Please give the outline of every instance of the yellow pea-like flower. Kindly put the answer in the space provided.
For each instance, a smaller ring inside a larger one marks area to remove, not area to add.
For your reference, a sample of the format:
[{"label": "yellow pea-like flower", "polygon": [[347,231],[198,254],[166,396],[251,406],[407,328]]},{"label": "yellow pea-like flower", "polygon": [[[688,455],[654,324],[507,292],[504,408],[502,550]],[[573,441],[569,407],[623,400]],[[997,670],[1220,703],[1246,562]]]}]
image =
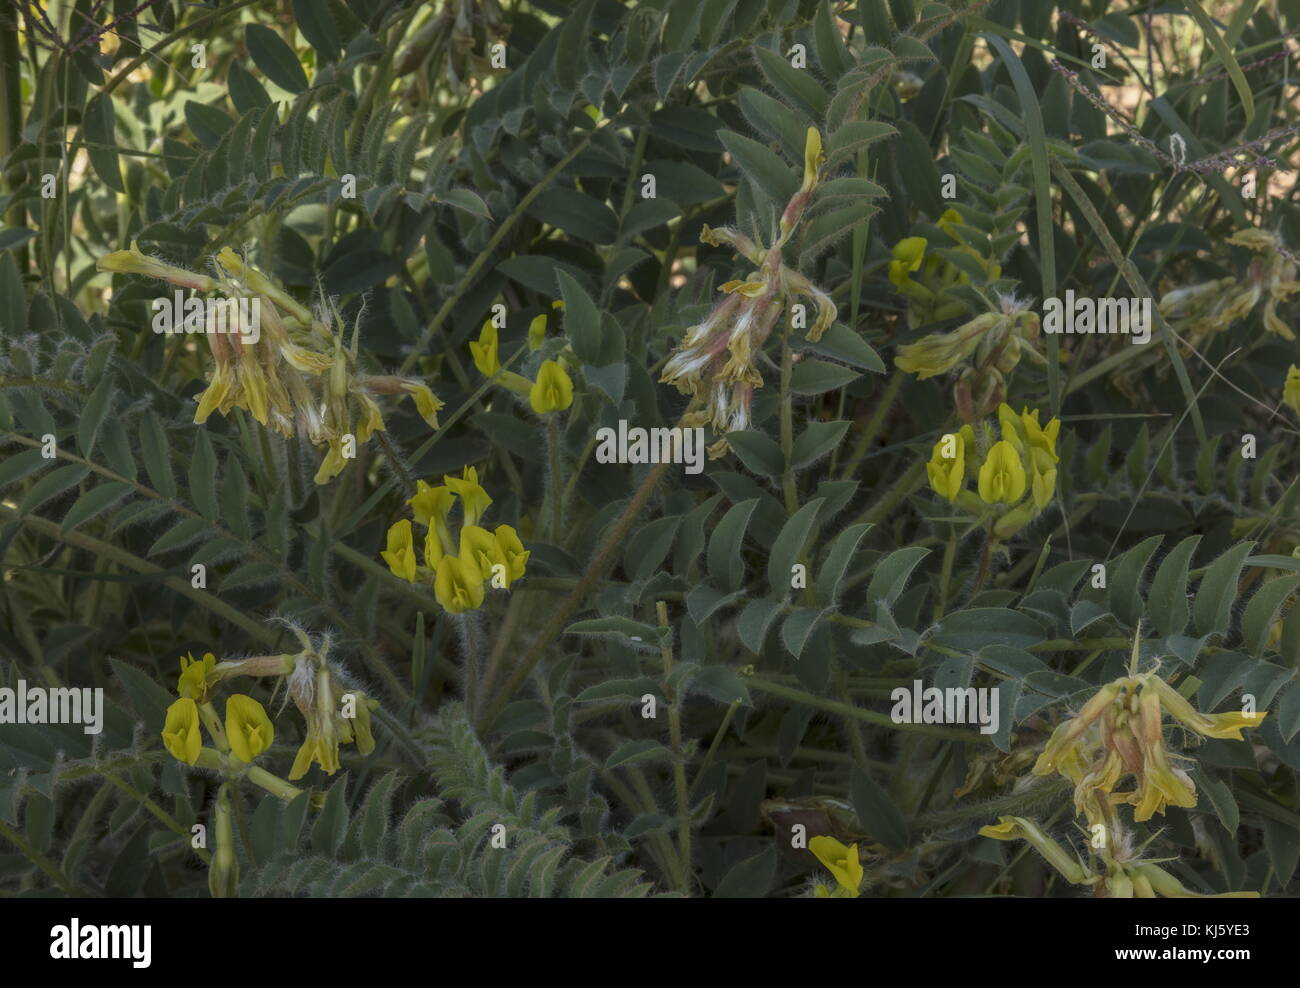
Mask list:
[{"label": "yellow pea-like flower", "polygon": [[[479,571],[488,582],[492,581],[496,572],[500,572],[503,583],[509,580],[509,566],[507,558],[502,548],[492,533],[476,525],[465,525],[460,532],[459,555],[461,559],[472,560]],[[502,567],[499,571],[493,571],[496,566]]]},{"label": "yellow pea-like flower", "polygon": [[507,587],[511,583],[525,574],[525,566],[530,554],[524,547],[515,529],[508,525],[503,524],[496,527],[493,534],[507,562]]},{"label": "yellow pea-like flower", "polygon": [[860,888],[864,872],[858,853],[856,844],[846,846],[834,838],[827,836],[815,836],[808,841],[808,848],[831,873],[845,896],[855,898],[860,895]]},{"label": "yellow pea-like flower", "polygon": [[274,738],[274,728],[262,704],[253,698],[243,694],[232,694],[226,701],[225,727],[231,750],[240,760],[248,763],[269,748]]},{"label": "yellow pea-like flower", "polygon": [[418,413],[432,429],[439,428],[437,413],[444,405],[427,386],[414,381],[403,381],[400,386],[405,391],[410,394],[415,402]]},{"label": "yellow pea-like flower", "polygon": [[548,360],[541,364],[537,377],[529,393],[530,405],[535,413],[542,414],[566,410],[573,404],[573,382],[558,361]]},{"label": "yellow pea-like flower", "polygon": [[171,704],[167,711],[162,736],[165,747],[177,760],[192,766],[197,761],[202,746],[197,703],[189,697],[182,697]]},{"label": "yellow pea-like flower", "polygon": [[482,327],[478,341],[470,341],[468,345],[472,355],[475,366],[485,377],[493,377],[501,368],[498,352],[498,329],[492,321],[488,320]]},{"label": "yellow pea-like flower", "polygon": [[545,339],[548,319],[546,314],[542,313],[532,319],[529,326],[527,339],[530,351],[535,351],[541,348]]},{"label": "yellow pea-like flower", "polygon": [[965,445],[961,438],[954,434],[944,435],[935,445],[927,469],[930,485],[936,492],[949,501],[954,501],[964,486],[965,472]]},{"label": "yellow pea-like flower", "polygon": [[1027,484],[1026,473],[1019,454],[1011,442],[1004,439],[993,445],[978,474],[978,494],[986,504],[1008,503],[1015,504],[1023,497]]},{"label": "yellow pea-like flower", "polygon": [[410,582],[416,581],[417,561],[413,545],[412,525],[409,520],[403,519],[392,525],[387,534],[387,549],[380,554],[395,575]]},{"label": "yellow pea-like flower", "polygon": [[207,676],[216,666],[216,656],[210,652],[204,654],[201,660],[195,660],[191,653],[180,658],[181,668],[177,689],[179,696],[192,699],[201,703],[207,699]]},{"label": "yellow pea-like flower", "polygon": [[435,596],[439,603],[450,613],[460,613],[480,607],[484,599],[484,577],[472,559],[464,559],[446,554],[439,562],[435,577]]},{"label": "yellow pea-like flower", "polygon": [[444,480],[448,488],[462,499],[463,523],[468,526],[476,525],[492,502],[491,498],[479,483],[476,468],[467,465],[463,470],[461,478],[444,475]]},{"label": "yellow pea-like flower", "polygon": [[928,241],[923,237],[910,237],[902,239],[891,249],[892,257],[888,267],[888,278],[897,287],[901,288],[911,280],[910,275],[922,266]]}]

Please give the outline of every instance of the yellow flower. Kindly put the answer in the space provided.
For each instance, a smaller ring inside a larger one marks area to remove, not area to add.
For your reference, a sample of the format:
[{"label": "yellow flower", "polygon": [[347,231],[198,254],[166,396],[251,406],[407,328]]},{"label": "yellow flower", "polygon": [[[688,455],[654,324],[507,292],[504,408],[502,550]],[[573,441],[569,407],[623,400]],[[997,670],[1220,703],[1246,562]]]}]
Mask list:
[{"label": "yellow flower", "polygon": [[379,705],[377,700],[371,700],[357,690],[349,690],[343,695],[344,699],[351,693],[355,705],[354,716],[341,718],[341,739],[346,742],[355,742],[360,754],[369,754],[374,750],[375,744],[371,728],[371,711]]},{"label": "yellow flower", "polygon": [[498,356],[498,331],[496,325],[489,319],[483,326],[478,341],[469,341],[469,346],[476,368],[486,377],[493,377],[501,368]]},{"label": "yellow flower", "polygon": [[1284,400],[1296,413],[1300,415],[1300,368],[1293,364],[1289,368],[1283,392]]},{"label": "yellow flower", "polygon": [[949,207],[944,212],[937,221],[937,226],[955,240],[960,240],[954,229],[954,224],[959,224],[964,222],[960,213],[954,208]]},{"label": "yellow flower", "polygon": [[[942,437],[935,445],[927,469],[931,487],[944,498],[954,502],[964,485],[965,475],[965,444],[959,436],[950,434]],[[952,456],[944,456],[945,446],[952,446]]]},{"label": "yellow flower", "polygon": [[524,575],[526,563],[530,555],[529,551],[525,550],[514,528],[505,524],[497,526],[493,533],[506,560],[507,566],[507,586],[514,581]]},{"label": "yellow flower", "polygon": [[888,267],[888,278],[900,290],[907,283],[911,281],[910,274],[921,267],[928,242],[925,237],[909,237],[898,242],[892,249],[892,257]]},{"label": "yellow flower", "polygon": [[311,732],[298,751],[288,777],[288,781],[294,781],[304,776],[313,762],[318,763],[327,774],[333,775],[340,767],[337,740],[327,739],[318,733]]},{"label": "yellow flower", "polygon": [[476,525],[493,500],[479,483],[476,469],[470,465],[463,468],[462,479],[444,475],[444,480],[448,488],[462,499],[463,524],[469,526]]},{"label": "yellow flower", "polygon": [[559,363],[553,360],[547,360],[541,364],[537,377],[529,393],[529,402],[534,412],[542,414],[569,409],[573,400],[573,387],[572,380]]},{"label": "yellow flower", "polygon": [[412,395],[416,405],[417,411],[430,427],[435,429],[439,428],[437,413],[444,405],[427,386],[411,381],[403,381],[400,388]]},{"label": "yellow flower", "polygon": [[435,571],[439,562],[445,554],[446,550],[443,545],[438,530],[431,528],[426,533],[423,552],[425,566]]},{"label": "yellow flower", "polygon": [[528,343],[530,351],[537,351],[543,344],[547,327],[547,315],[543,312],[531,320],[528,331]]},{"label": "yellow flower", "polygon": [[242,761],[248,763],[269,748],[274,738],[274,728],[262,704],[247,695],[233,694],[227,698],[225,726],[232,752]]},{"label": "yellow flower", "polygon": [[1001,317],[995,313],[984,313],[948,333],[930,334],[913,343],[898,347],[895,359],[895,367],[906,372],[916,374],[919,380],[924,380],[947,371],[966,358],[975,350],[984,334],[998,323]]},{"label": "yellow flower", "polygon": [[387,562],[392,572],[397,576],[410,582],[415,582],[417,567],[417,559],[413,548],[412,527],[410,520],[401,519],[388,530],[387,539],[387,550],[380,553],[383,559]]},{"label": "yellow flower", "polygon": [[215,367],[212,378],[208,386],[199,397],[199,403],[193,421],[197,424],[204,424],[213,411],[218,409],[225,401],[229,395],[232,383],[231,373],[224,364],[218,363]]},{"label": "yellow flower", "polygon": [[1136,870],[1147,883],[1148,887],[1166,897],[1241,898],[1259,898],[1261,893],[1254,891],[1242,891],[1212,894],[1195,893],[1189,890],[1173,876],[1155,864],[1151,863],[1143,863],[1138,865]]},{"label": "yellow flower", "polygon": [[204,654],[202,660],[195,660],[190,653],[180,658],[181,672],[176,690],[181,697],[189,698],[201,703],[206,701],[208,688],[207,677],[216,665],[215,655],[209,652]]},{"label": "yellow flower", "polygon": [[987,825],[979,830],[979,835],[999,840],[1025,839],[1059,872],[1073,884],[1085,884],[1089,882],[1089,875],[1080,862],[1044,833],[1030,820],[1022,817],[1000,816],[998,825]]},{"label": "yellow flower", "polygon": [[376,402],[368,396],[362,393],[358,393],[357,397],[364,413],[363,417],[358,424],[356,435],[358,443],[367,443],[374,432],[385,432],[385,425],[380,408]]},{"label": "yellow flower", "polygon": [[858,898],[864,873],[857,849],[856,843],[847,847],[835,838],[827,836],[816,836],[809,840],[808,847],[823,865],[829,870],[841,889],[850,897]]},{"label": "yellow flower", "polygon": [[503,581],[508,581],[508,561],[502,548],[492,533],[476,525],[466,525],[461,528],[460,537],[459,555],[461,559],[472,560],[478,570],[489,583],[494,577],[494,566],[501,566],[500,573]]},{"label": "yellow flower", "polygon": [[987,504],[1005,503],[1015,504],[1023,497],[1026,487],[1026,474],[1019,455],[1012,443],[1004,439],[993,445],[978,474],[978,491],[981,498]]},{"label": "yellow flower", "polygon": [[420,479],[417,483],[417,494],[405,502],[412,507],[416,523],[427,528],[434,527],[446,527],[448,516],[454,504],[455,495],[452,489],[446,486],[432,486]]},{"label": "yellow flower", "polygon": [[439,603],[450,613],[459,613],[477,608],[482,605],[484,598],[483,576],[473,560],[446,555],[439,561],[435,577],[435,595]]},{"label": "yellow flower", "polygon": [[182,697],[171,704],[167,711],[162,736],[165,747],[176,759],[189,765],[194,765],[198,758],[202,745],[200,732],[198,707],[194,700],[188,697]]},{"label": "yellow flower", "polygon": [[342,444],[340,438],[331,438],[329,442],[328,450],[314,479],[315,483],[319,485],[326,484],[339,474],[346,467],[347,461],[342,452]]}]

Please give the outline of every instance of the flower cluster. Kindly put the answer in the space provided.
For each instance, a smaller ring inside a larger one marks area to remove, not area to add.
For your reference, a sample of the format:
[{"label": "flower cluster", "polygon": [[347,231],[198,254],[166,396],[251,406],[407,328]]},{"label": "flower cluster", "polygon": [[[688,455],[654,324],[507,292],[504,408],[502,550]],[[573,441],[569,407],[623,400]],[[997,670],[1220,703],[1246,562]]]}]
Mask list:
[{"label": "flower cluster", "polygon": [[[574,391],[572,380],[561,362],[556,360],[545,360],[540,363],[533,382],[519,374],[503,369],[499,359],[498,327],[489,319],[482,327],[478,340],[468,343],[475,367],[486,377],[492,379],[520,397],[527,399],[532,410],[539,415],[566,410],[572,405]],[[544,313],[532,319],[528,336],[530,350],[539,350],[544,340],[547,318]],[[562,307],[563,302],[555,302],[556,307]]]},{"label": "flower cluster", "polygon": [[[888,280],[908,299],[907,322],[911,328],[956,317],[967,310],[967,304],[950,293],[952,288],[970,283],[969,274],[935,252],[929,252],[929,239],[920,235],[901,239],[892,249],[887,271]],[[949,208],[939,218],[937,226],[958,244],[954,249],[970,256],[986,273],[989,281],[996,281],[1001,275],[1001,265],[984,256],[957,236],[956,225],[964,221],[957,209]]]},{"label": "flower cluster", "polygon": [[[444,485],[432,486],[419,480],[416,494],[406,502],[412,507],[416,523],[426,529],[422,547],[423,566],[416,554],[412,521],[402,518],[388,529],[387,548],[380,554],[394,574],[409,582],[432,581],[437,601],[449,613],[460,613],[480,607],[485,600],[485,584],[503,590],[524,575],[529,552],[525,550],[514,527],[502,524],[490,531],[478,524],[493,501],[478,481],[476,468],[466,465],[461,478],[444,476]],[[458,534],[453,536],[449,518],[458,497],[461,505],[461,523]]]},{"label": "flower cluster", "polygon": [[[299,653],[218,662],[211,652],[198,659],[188,655],[181,658],[176,701],[168,708],[162,738],[170,754],[185,764],[224,771],[229,776],[243,775],[282,798],[291,798],[300,791],[251,763],[270,748],[276,734],[273,725],[261,703],[249,696],[236,693],[227,697],[224,724],[212,701],[218,686],[237,676],[288,676],[289,693],[306,721],[306,735],[287,778],[292,781],[303,777],[314,761],[331,775],[339,768],[338,744],[355,742],[361,754],[369,754],[375,747],[369,716],[379,703],[344,683],[342,672],[328,661],[329,639],[315,645],[303,632],[297,632],[303,647]],[[206,728],[214,747],[203,747],[200,724]]]},{"label": "flower cluster", "polygon": [[719,287],[726,297],[718,302],[702,322],[689,328],[676,351],[666,363],[660,379],[693,398],[705,408],[688,413],[682,424],[687,427],[710,425],[721,437],[707,450],[713,459],[727,453],[726,433],[748,429],[754,389],[764,384],[756,363],[759,353],[786,306],[797,296],[805,296],[817,304],[817,316],[806,334],[811,341],[819,340],[837,317],[837,309],[829,295],[796,270],[786,267],[782,250],[804,214],[817,187],[819,170],[824,159],[819,131],[809,127],[806,137],[804,181],[785,207],[780,222],[780,234],[768,248],[732,228],[712,229],[705,225],[699,240],[713,246],[727,245],[757,267],[746,278],[731,280]]},{"label": "flower cluster", "polygon": [[[1097,869],[1087,867],[1025,818],[1005,816],[980,830],[981,835],[1002,840],[1027,839],[1069,882],[1096,886],[1098,893],[1110,897],[1196,896],[1155,862],[1142,860],[1132,846],[1132,835],[1115,812],[1118,805],[1134,805],[1134,823],[1141,823],[1173,806],[1191,808],[1197,804],[1196,787],[1188,771],[1172,762],[1187,757],[1167,750],[1163,717],[1168,714],[1189,731],[1206,738],[1242,740],[1241,729],[1260,725],[1265,712],[1201,713],[1157,673],[1123,676],[1103,687],[1087,701],[1076,716],[1060,724],[1047,741],[1031,772],[1038,777],[1059,774],[1073,782],[1075,812],[1086,817],[1099,860]],[[1132,791],[1116,792],[1119,783],[1131,775],[1134,781]],[[1253,896],[1258,893],[1240,892],[1226,895]]]},{"label": "flower cluster", "polygon": [[[1039,424],[1039,411],[1015,413],[1004,403],[997,408],[1001,438],[995,441],[991,423],[982,422],[978,433],[968,424],[955,433],[945,434],[935,445],[926,471],[933,491],[973,516],[992,520],[992,534],[1000,540],[1015,534],[1046,508],[1054,496],[1059,458],[1056,447],[1061,421],[1053,417],[1045,426]],[[974,490],[967,489],[967,481],[974,481]]]},{"label": "flower cluster", "polygon": [[954,402],[962,421],[969,423],[988,415],[1006,398],[1008,380],[1024,355],[1042,364],[1047,360],[1035,345],[1040,333],[1040,317],[1030,310],[1027,303],[1012,296],[1002,296],[999,311],[983,313],[949,332],[930,334],[913,343],[900,346],[895,357],[895,366],[923,380],[950,371],[958,364],[969,361],[954,386]]},{"label": "flower cluster", "polygon": [[[214,366],[208,385],[199,397],[194,422],[203,424],[214,410],[226,415],[234,408],[243,408],[261,424],[289,437],[300,435],[327,452],[314,479],[318,485],[330,482],[356,454],[355,448],[386,428],[377,395],[411,396],[420,415],[433,428],[438,428],[437,413],[443,404],[424,383],[406,378],[364,374],[358,364],[359,333],[354,330],[350,346],[344,342],[344,329],[328,300],[315,315],[227,246],[214,257],[215,277],[190,272],[144,255],[133,241],[130,249],[110,253],[98,260],[97,270],[144,275],[203,293],[221,292],[228,298],[258,299],[258,326],[242,327],[237,307],[227,310],[233,325],[204,327]],[[208,317],[218,316],[215,306]]]}]

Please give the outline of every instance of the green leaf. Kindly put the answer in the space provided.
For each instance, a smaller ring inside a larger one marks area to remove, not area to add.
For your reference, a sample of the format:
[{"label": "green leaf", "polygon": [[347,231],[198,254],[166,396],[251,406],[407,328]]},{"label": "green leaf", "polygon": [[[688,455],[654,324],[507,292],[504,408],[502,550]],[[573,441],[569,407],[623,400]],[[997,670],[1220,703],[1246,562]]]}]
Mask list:
[{"label": "green leaf", "polygon": [[901,595],[913,570],[930,551],[926,547],[910,546],[892,552],[876,564],[866,592],[866,601],[871,602],[881,602],[890,610]]},{"label": "green leaf", "polygon": [[[243,115],[262,107],[270,106],[271,100],[262,84],[248,72],[237,59],[230,63],[227,75],[227,84],[232,103],[239,114]],[[345,162],[336,162],[340,169],[344,167]],[[254,159],[259,158],[258,154],[254,153]]]},{"label": "green leaf", "polygon": [[880,121],[851,121],[844,124],[831,134],[825,150],[827,160],[825,167],[828,172],[836,167],[842,162],[856,155],[878,141],[899,135],[898,129],[891,125]]},{"label": "green leaf", "polygon": [[792,159],[802,159],[808,123],[784,104],[751,87],[742,87],[737,98],[737,104],[751,126],[768,138],[779,142],[787,155]]},{"label": "green leaf", "polygon": [[1230,787],[1224,783],[1206,773],[1204,769],[1194,768],[1190,773],[1198,789],[1206,795],[1220,822],[1229,835],[1236,836],[1240,820],[1238,805]]},{"label": "green leaf", "polygon": [[126,192],[121,174],[120,161],[114,134],[115,127],[114,106],[112,98],[98,93],[87,102],[84,112],[82,133],[87,145],[87,154],[96,173],[113,191]]},{"label": "green leaf", "polygon": [[836,421],[824,422],[817,421],[809,423],[805,429],[794,441],[790,466],[794,469],[803,469],[829,453],[842,440],[850,425],[848,421]]},{"label": "green leaf", "polygon": [[610,754],[605,763],[605,769],[611,769],[624,764],[654,760],[669,761],[673,753],[663,745],[652,739],[637,739],[627,741],[620,745]]},{"label": "green leaf", "polygon": [[449,189],[438,197],[438,201],[444,202],[482,219],[491,219],[490,210],[481,198],[470,189]]},{"label": "green leaf", "polygon": [[556,277],[564,303],[564,325],[566,334],[579,358],[588,363],[598,361],[601,355],[601,316],[593,301],[584,288],[565,271],[557,270]]},{"label": "green leaf", "polygon": [[1191,557],[1200,541],[1201,536],[1195,535],[1186,538],[1176,546],[1160,564],[1153,579],[1148,600],[1147,612],[1158,634],[1165,636],[1181,634],[1187,623],[1190,609],[1187,599],[1188,567]]},{"label": "green leaf", "polygon": [[1046,640],[1046,635],[1038,622],[1023,613],[1004,608],[978,607],[954,612],[944,617],[934,637],[935,641],[953,648],[977,650],[987,645],[1001,645],[1024,648]]},{"label": "green leaf", "polygon": [[714,890],[712,898],[763,898],[770,890],[776,874],[777,862],[777,854],[774,846],[769,845],[756,854],[739,862],[730,868]]},{"label": "green leaf", "polygon": [[156,540],[146,554],[151,557],[161,553],[174,550],[191,544],[209,529],[209,524],[202,518],[188,518],[179,522]]},{"label": "green leaf", "polygon": [[277,34],[271,29],[259,24],[247,24],[246,29],[246,41],[249,52],[258,68],[267,78],[289,92],[297,94],[307,90],[308,78],[293,49]]},{"label": "green leaf", "polygon": [[78,464],[71,464],[54,468],[36,481],[24,497],[19,507],[20,512],[24,514],[31,512],[47,501],[65,492],[82,481],[90,473],[89,468]]},{"label": "green leaf", "polygon": [[346,836],[348,820],[346,797],[347,776],[345,772],[330,788],[325,796],[324,803],[310,833],[310,845],[313,852],[331,857],[336,855]]},{"label": "green leaf", "polygon": [[190,495],[196,508],[209,521],[217,521],[220,515],[217,496],[216,479],[216,461],[214,452],[206,430],[200,428],[196,434],[195,446],[189,467],[189,481]]},{"label": "green leaf", "polygon": [[1108,565],[1109,575],[1108,584],[1109,594],[1108,598],[1110,610],[1128,626],[1136,627],[1142,616],[1142,598],[1140,592],[1141,579],[1151,557],[1163,540],[1163,536],[1156,535],[1148,538],[1125,552],[1114,561],[1113,565]]},{"label": "green leaf", "polygon": [[669,629],[641,623],[624,617],[611,616],[601,618],[579,621],[569,625],[565,630],[565,634],[591,635],[617,637],[642,646],[649,645],[656,647],[670,638],[671,634]]},{"label": "green leaf", "polygon": [[112,375],[105,375],[87,400],[82,409],[78,430],[78,448],[83,458],[91,459],[97,437],[111,407],[111,397],[113,390]]},{"label": "green leaf", "polygon": [[776,52],[761,46],[754,46],[752,50],[763,74],[770,85],[789,103],[798,105],[810,119],[821,120],[826,112],[828,100],[825,90],[808,71],[794,68],[789,61]]},{"label": "green leaf", "polygon": [[329,2],[318,0],[293,0],[294,20],[299,30],[325,61],[337,61],[343,47]]},{"label": "green leaf", "polygon": [[799,184],[789,166],[777,155],[765,146],[732,131],[722,130],[717,135],[743,173],[747,176],[775,202],[784,204],[798,190]]},{"label": "green leaf", "polygon": [[743,539],[750,520],[759,502],[759,498],[752,498],[732,506],[719,522],[708,542],[707,561],[709,575],[727,590],[734,590],[740,587],[744,573],[744,563],[742,553]]},{"label": "green leaf", "polygon": [[757,430],[743,430],[726,434],[727,442],[743,465],[752,472],[771,477],[781,476],[784,469],[784,463],[779,444],[765,433]]},{"label": "green leaf", "polygon": [[1194,607],[1195,625],[1199,634],[1203,636],[1214,632],[1226,633],[1231,619],[1232,605],[1237,595],[1237,583],[1246,557],[1254,546],[1254,542],[1246,542],[1233,547],[1225,552],[1208,567],[1199,585]]},{"label": "green leaf", "polygon": [[554,186],[541,194],[527,207],[527,213],[544,223],[562,230],[580,240],[602,245],[612,244],[618,236],[618,219],[612,210],[602,201],[577,190]]},{"label": "green leaf", "polygon": [[795,365],[791,378],[791,389],[795,394],[815,395],[838,389],[859,378],[860,374],[841,365],[813,359],[805,359]]},{"label": "green leaf", "polygon": [[1259,657],[1263,651],[1271,634],[1272,626],[1283,603],[1300,585],[1300,575],[1275,578],[1266,582],[1253,595],[1245,607],[1242,620],[1242,635],[1245,648],[1251,655]]},{"label": "green leaf", "polygon": [[908,830],[902,814],[890,795],[865,772],[855,765],[851,776],[850,793],[853,806],[864,831],[874,839],[892,849],[902,849],[908,843]]},{"label": "green leaf", "polygon": [[797,510],[783,526],[770,550],[767,574],[771,590],[778,596],[784,596],[790,591],[792,570],[802,551],[825,499],[817,498],[810,501]]},{"label": "green leaf", "polygon": [[737,634],[746,648],[755,653],[760,653],[771,625],[783,608],[782,602],[764,598],[749,601],[737,619]]},{"label": "green leaf", "polygon": [[[1220,62],[1222,62],[1243,106],[1244,116],[1248,124],[1253,121],[1255,114],[1254,98],[1249,85],[1231,49],[1220,34],[1198,0],[1187,0],[1187,8],[1197,22]],[[1202,69],[1206,67],[1203,60]]]},{"label": "green leaf", "polygon": [[94,517],[110,507],[132,492],[132,485],[121,482],[104,482],[94,487],[75,502],[64,517],[60,530],[66,532]]},{"label": "green leaf", "polygon": [[815,591],[818,601],[825,606],[831,607],[836,604],[841,585],[850,562],[866,532],[873,526],[869,523],[861,523],[853,525],[839,533],[834,540],[828,553],[816,575]]},{"label": "green leaf", "polygon": [[148,475],[155,489],[166,497],[174,499],[177,493],[176,482],[168,461],[168,445],[162,421],[156,413],[150,412],[144,418],[140,428],[141,455],[144,460]]}]

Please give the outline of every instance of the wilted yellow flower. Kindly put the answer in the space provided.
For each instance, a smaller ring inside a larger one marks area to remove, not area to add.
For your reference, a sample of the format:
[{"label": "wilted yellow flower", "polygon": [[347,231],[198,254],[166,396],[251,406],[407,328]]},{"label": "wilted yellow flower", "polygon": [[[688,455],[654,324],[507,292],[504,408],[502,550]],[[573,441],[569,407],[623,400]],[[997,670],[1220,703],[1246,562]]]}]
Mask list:
[{"label": "wilted yellow flower", "polygon": [[484,599],[484,577],[473,560],[446,555],[439,561],[435,579],[435,594],[439,603],[450,613],[460,613],[480,607]]},{"label": "wilted yellow flower", "polygon": [[309,732],[308,736],[299,749],[287,778],[292,781],[302,778],[314,762],[320,765],[323,771],[332,776],[340,766],[337,741],[332,741],[317,733]]},{"label": "wilted yellow flower", "polygon": [[216,656],[209,652],[204,654],[201,660],[196,660],[190,653],[180,658],[181,672],[178,682],[177,689],[179,696],[192,699],[200,703],[206,702],[208,691],[207,676],[216,666]]},{"label": "wilted yellow flower", "polygon": [[965,476],[965,446],[960,437],[954,434],[949,434],[944,436],[935,444],[931,459],[927,465],[927,471],[931,487],[938,493],[949,501],[955,501],[964,484]]},{"label": "wilted yellow flower", "polygon": [[162,737],[165,747],[178,760],[189,765],[194,765],[198,758],[202,745],[197,704],[190,697],[182,697],[171,704],[167,710]]},{"label": "wilted yellow flower", "polygon": [[852,898],[859,897],[864,872],[858,852],[856,843],[847,847],[835,838],[828,836],[817,836],[810,839],[808,843],[809,849],[830,872],[836,880],[838,887],[837,892],[842,892],[844,896]]},{"label": "wilted yellow flower", "polygon": [[467,465],[463,470],[461,479],[445,475],[444,480],[448,488],[462,499],[463,524],[467,526],[476,525],[492,502],[491,498],[479,483],[476,468]]},{"label": "wilted yellow flower", "polygon": [[437,413],[445,404],[438,399],[428,387],[417,382],[403,381],[401,385],[402,389],[411,395],[415,402],[417,411],[430,427],[435,429],[439,427]]},{"label": "wilted yellow flower", "polygon": [[498,331],[496,325],[489,319],[483,326],[478,341],[470,341],[468,345],[472,355],[475,366],[485,377],[493,377],[501,368],[498,353]]},{"label": "wilted yellow flower", "polygon": [[232,752],[242,761],[248,763],[269,748],[274,738],[274,728],[262,704],[253,698],[242,694],[233,694],[227,697],[225,727]]},{"label": "wilted yellow flower", "polygon": [[978,494],[986,504],[1006,503],[1015,505],[1023,497],[1026,487],[1026,474],[1019,455],[1012,443],[1002,439],[992,447],[979,471],[978,480]]},{"label": "wilted yellow flower", "polygon": [[408,519],[400,519],[387,532],[387,549],[380,554],[395,575],[409,582],[415,581],[418,564],[413,545],[412,525]]},{"label": "wilted yellow flower", "polygon": [[538,371],[537,377],[529,393],[529,401],[534,413],[543,414],[569,409],[573,400],[573,382],[562,366],[557,361],[547,360],[542,363]]}]

